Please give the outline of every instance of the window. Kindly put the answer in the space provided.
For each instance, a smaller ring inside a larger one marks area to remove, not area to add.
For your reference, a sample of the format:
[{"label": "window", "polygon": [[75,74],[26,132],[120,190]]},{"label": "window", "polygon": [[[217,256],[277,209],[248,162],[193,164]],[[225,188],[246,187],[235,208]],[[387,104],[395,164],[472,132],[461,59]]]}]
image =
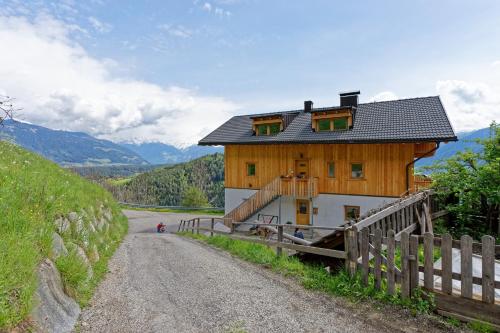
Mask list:
[{"label": "window", "polygon": [[263,124],[257,125],[256,130],[256,134],[260,136],[263,135],[274,135],[278,134],[281,130],[281,125],[280,121],[275,123]]},{"label": "window", "polygon": [[354,179],[360,179],[364,178],[363,165],[362,163],[352,163],[351,166],[351,178]]},{"label": "window", "polygon": [[318,121],[318,127],[319,131],[330,131],[330,120],[328,119],[323,119]]},{"label": "window", "polygon": [[258,135],[267,135],[268,127],[268,125],[262,124],[263,125],[258,125],[257,129]]},{"label": "window", "polygon": [[255,163],[247,163],[247,176],[255,176],[256,172],[256,167]]},{"label": "window", "polygon": [[328,177],[331,178],[335,178],[335,163],[333,162],[329,162],[327,163],[327,167]]},{"label": "window", "polygon": [[343,130],[348,129],[348,119],[346,118],[337,118],[333,120],[334,128],[334,130]]},{"label": "window", "polygon": [[345,212],[345,219],[346,221],[354,219],[358,219],[360,215],[360,207],[358,206],[344,206]]},{"label": "window", "polygon": [[343,117],[339,118],[321,119],[317,121],[317,125],[318,131],[327,131],[344,130],[348,129],[348,118],[346,117]]},{"label": "window", "polygon": [[280,131],[280,123],[269,124],[269,129],[270,135],[274,135],[279,133]]}]

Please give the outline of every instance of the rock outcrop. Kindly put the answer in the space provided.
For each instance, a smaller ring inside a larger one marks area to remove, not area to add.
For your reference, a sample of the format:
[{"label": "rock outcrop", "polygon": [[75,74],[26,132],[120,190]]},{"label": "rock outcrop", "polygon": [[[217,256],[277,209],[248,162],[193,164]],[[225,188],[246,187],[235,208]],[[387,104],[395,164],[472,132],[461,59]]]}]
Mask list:
[{"label": "rock outcrop", "polygon": [[65,294],[64,289],[59,272],[51,260],[46,259],[38,266],[38,285],[36,293],[38,304],[34,309],[32,313],[33,318],[41,330],[48,332],[71,332],[77,320],[80,313],[80,308],[76,301]]}]

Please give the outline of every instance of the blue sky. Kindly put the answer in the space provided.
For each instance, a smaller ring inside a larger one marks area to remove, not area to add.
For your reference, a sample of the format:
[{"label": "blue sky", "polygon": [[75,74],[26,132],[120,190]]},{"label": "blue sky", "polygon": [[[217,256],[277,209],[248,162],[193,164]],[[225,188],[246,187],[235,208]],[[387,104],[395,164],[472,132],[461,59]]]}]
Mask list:
[{"label": "blue sky", "polygon": [[[0,35],[16,44],[13,48],[19,55],[30,49],[32,56],[0,57],[0,68],[18,62],[16,69],[0,70],[0,74],[13,78],[13,83],[0,83],[0,92],[16,96],[22,107],[25,120],[65,129],[85,131],[97,136],[119,141],[160,141],[183,145],[193,143],[232,115],[236,114],[300,108],[306,99],[312,99],[317,107],[338,104],[338,92],[353,89],[361,90],[361,101],[368,101],[440,94],[456,131],[464,131],[486,126],[492,120],[500,120],[500,2],[496,1],[321,1],[267,1],[247,0],[173,1],[4,1],[0,0]],[[181,113],[190,125],[177,126]]]}]

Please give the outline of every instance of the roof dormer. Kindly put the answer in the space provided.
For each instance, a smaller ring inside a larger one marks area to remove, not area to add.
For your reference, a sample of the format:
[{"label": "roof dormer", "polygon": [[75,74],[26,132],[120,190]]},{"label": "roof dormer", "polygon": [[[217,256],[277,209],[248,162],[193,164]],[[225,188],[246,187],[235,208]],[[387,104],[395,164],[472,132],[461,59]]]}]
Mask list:
[{"label": "roof dormer", "polygon": [[316,132],[323,132],[345,130],[352,128],[353,122],[353,112],[352,107],[340,107],[336,108],[333,108],[326,110],[311,111],[311,121],[312,129]]},{"label": "roof dormer", "polygon": [[282,115],[266,115],[262,116],[251,117],[253,121],[252,125],[253,131],[256,136],[266,136],[275,135],[284,130],[284,126],[283,119]]}]

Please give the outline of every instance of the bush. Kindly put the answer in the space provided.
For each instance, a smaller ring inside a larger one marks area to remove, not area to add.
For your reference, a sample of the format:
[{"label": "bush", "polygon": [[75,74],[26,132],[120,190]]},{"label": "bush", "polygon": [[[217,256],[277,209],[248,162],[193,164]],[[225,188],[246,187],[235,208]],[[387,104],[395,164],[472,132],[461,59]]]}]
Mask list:
[{"label": "bush", "polygon": [[193,186],[190,186],[185,190],[182,201],[182,206],[187,207],[209,207],[208,200],[205,194],[199,189]]}]

